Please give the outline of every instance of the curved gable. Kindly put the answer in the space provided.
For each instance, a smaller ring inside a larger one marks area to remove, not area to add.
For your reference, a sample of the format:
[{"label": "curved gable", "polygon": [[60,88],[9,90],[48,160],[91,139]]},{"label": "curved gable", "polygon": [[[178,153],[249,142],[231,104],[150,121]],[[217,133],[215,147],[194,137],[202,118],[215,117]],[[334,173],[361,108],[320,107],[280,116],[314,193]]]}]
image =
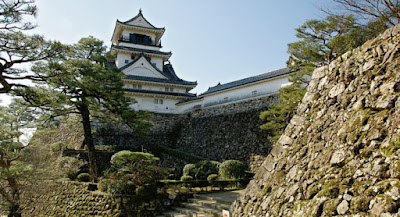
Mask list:
[{"label": "curved gable", "polygon": [[127,75],[141,76],[146,77],[152,77],[154,78],[169,79],[161,73],[149,62],[147,60],[144,56],[141,56],[140,58],[135,61],[129,66],[125,68],[122,69],[123,73]]}]

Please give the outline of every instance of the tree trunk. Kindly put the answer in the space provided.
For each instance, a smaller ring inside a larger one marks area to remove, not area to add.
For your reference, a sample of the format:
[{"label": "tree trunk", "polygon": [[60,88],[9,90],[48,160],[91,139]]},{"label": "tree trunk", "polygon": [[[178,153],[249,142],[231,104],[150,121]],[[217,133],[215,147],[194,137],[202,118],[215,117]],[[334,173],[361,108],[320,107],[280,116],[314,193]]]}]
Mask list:
[{"label": "tree trunk", "polygon": [[85,99],[82,104],[79,108],[78,108],[80,112],[82,117],[82,121],[84,132],[84,143],[86,144],[88,152],[89,166],[89,173],[91,174],[93,181],[97,182],[97,170],[96,155],[95,150],[92,133],[90,118],[90,114],[88,106]]},{"label": "tree trunk", "polygon": [[19,186],[17,182],[14,178],[10,177],[11,178],[7,178],[8,184],[11,189],[11,195],[12,201],[9,208],[9,212],[8,217],[21,217],[21,210],[19,205],[20,201],[20,195]]}]

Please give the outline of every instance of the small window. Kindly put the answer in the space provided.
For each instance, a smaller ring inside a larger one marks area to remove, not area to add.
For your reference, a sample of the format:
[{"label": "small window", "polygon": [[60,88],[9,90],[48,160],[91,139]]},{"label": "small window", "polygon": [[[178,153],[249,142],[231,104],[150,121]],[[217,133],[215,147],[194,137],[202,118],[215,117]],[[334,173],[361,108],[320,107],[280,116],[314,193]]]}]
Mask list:
[{"label": "small window", "polygon": [[142,85],[138,84],[140,85],[134,84],[132,86],[133,89],[142,89]]},{"label": "small window", "polygon": [[167,92],[173,92],[175,90],[172,88],[166,87],[165,90]]},{"label": "small window", "polygon": [[129,60],[125,60],[125,64],[128,64],[129,62]]},{"label": "small window", "polygon": [[257,94],[257,90],[255,90],[251,92],[252,96],[256,96]]},{"label": "small window", "polygon": [[154,104],[163,104],[163,99],[154,99]]},{"label": "small window", "polygon": [[226,102],[228,101],[228,97],[224,97],[223,101]]}]

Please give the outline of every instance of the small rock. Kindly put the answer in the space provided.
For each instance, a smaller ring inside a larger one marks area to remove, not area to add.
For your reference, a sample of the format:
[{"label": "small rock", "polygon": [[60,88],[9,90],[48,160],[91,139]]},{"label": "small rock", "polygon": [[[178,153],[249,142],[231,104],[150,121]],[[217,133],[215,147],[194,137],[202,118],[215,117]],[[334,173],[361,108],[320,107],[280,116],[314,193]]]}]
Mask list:
[{"label": "small rock", "polygon": [[337,96],[344,92],[345,88],[345,84],[344,83],[340,83],[336,85],[332,87],[332,88],[329,93],[329,97],[332,98]]},{"label": "small rock", "polygon": [[338,165],[342,163],[345,159],[345,154],[344,150],[337,150],[339,151],[335,151],[332,156],[330,162],[333,165]]},{"label": "small rock", "polygon": [[346,213],[349,209],[349,203],[345,200],[344,200],[338,205],[337,210],[338,214],[342,215],[346,214]]},{"label": "small rock", "polygon": [[344,194],[343,197],[343,199],[347,201],[351,201],[351,200],[353,196],[352,196],[348,194]]}]

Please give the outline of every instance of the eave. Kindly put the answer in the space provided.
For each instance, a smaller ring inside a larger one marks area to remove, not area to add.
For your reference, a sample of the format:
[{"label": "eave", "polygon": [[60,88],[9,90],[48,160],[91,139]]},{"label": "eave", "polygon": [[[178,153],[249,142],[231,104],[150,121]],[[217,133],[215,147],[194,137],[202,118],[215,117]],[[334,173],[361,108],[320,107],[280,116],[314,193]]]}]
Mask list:
[{"label": "eave", "polygon": [[290,75],[290,73],[282,75],[267,79],[260,80],[258,81],[252,82],[245,84],[229,88],[220,90],[213,92],[204,94],[200,94],[199,96],[204,97],[215,95],[222,93],[228,92],[234,90],[239,89],[250,86],[258,84],[267,82],[278,79],[284,77],[289,77]]},{"label": "eave", "polygon": [[159,42],[165,31],[165,28],[151,28],[133,25],[125,24],[117,20],[116,22],[116,26],[115,26],[111,41],[115,44],[118,42],[119,38],[119,37],[124,29],[138,31],[142,32],[155,33],[156,37],[154,41]]},{"label": "eave", "polygon": [[166,82],[149,81],[134,79],[129,79],[123,78],[125,79],[122,79],[124,83],[129,83],[134,84],[132,83],[138,84],[136,83],[143,84],[148,84],[158,86],[159,86],[178,87],[188,89],[186,88],[190,88],[190,90],[196,87],[198,85],[196,84],[192,85],[176,84],[178,83]]},{"label": "eave", "polygon": [[181,93],[169,92],[153,91],[149,90],[136,90],[124,88],[125,94],[129,96],[135,96],[150,97],[155,98],[153,97],[162,98],[166,98],[182,100],[186,99],[190,97],[194,97],[196,95],[187,93],[185,94]]},{"label": "eave", "polygon": [[113,46],[111,46],[111,53],[114,54],[118,51],[118,52],[132,54],[138,55],[142,53],[146,56],[151,57],[156,57],[161,58],[164,60],[162,61],[167,61],[172,55],[172,53],[171,52],[167,53],[160,52],[156,53],[156,52],[152,50],[138,49],[125,47],[121,48],[123,46],[117,46],[119,47]]}]

